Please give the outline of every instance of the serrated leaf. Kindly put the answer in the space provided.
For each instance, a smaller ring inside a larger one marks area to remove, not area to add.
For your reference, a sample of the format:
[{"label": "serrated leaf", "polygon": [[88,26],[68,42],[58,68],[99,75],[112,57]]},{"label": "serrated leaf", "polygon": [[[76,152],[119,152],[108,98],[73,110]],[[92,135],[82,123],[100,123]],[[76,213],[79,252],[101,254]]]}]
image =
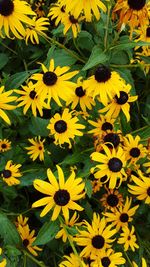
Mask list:
[{"label": "serrated leaf", "polygon": [[6,55],[8,54],[2,53],[0,53],[0,70],[8,63],[9,59],[10,58]]},{"label": "serrated leaf", "polygon": [[45,223],[40,230],[37,236],[35,241],[34,241],[33,245],[42,245],[46,244],[52,240],[55,236],[59,230],[59,226],[57,222],[55,221],[56,222],[48,221],[50,222],[45,222]]},{"label": "serrated leaf", "polygon": [[99,46],[94,46],[94,47],[90,56],[87,62],[83,68],[82,70],[87,70],[99,64],[101,64],[105,63],[108,59],[108,53],[107,55],[101,50]]},{"label": "serrated leaf", "polygon": [[17,245],[21,243],[21,239],[19,234],[14,224],[9,220],[5,214],[1,213],[0,214],[0,235],[4,240],[5,243],[11,245]]},{"label": "serrated leaf", "polygon": [[44,119],[37,117],[33,117],[32,117],[30,122],[29,120],[29,129],[33,135],[34,134],[36,136],[48,136],[49,132],[48,128],[47,130],[47,126],[49,122],[49,120],[48,119]]}]

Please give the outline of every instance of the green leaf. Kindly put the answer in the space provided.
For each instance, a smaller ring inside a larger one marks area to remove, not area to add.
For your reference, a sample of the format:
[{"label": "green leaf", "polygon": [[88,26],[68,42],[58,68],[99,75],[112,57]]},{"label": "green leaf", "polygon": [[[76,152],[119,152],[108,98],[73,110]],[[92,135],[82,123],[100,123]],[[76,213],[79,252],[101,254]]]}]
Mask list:
[{"label": "green leaf", "polygon": [[0,53],[0,70],[8,63],[9,59],[10,58],[6,55],[8,54]]},{"label": "green leaf", "polygon": [[45,222],[41,229],[40,230],[35,241],[34,241],[33,245],[43,245],[47,243],[53,239],[59,230],[59,226],[57,222],[55,221],[56,222],[48,221],[50,222]]},{"label": "green leaf", "polygon": [[85,31],[81,31],[78,36],[77,39],[77,45],[81,48],[85,50],[85,49],[91,51],[94,45],[94,43],[92,39],[92,36],[89,32]]},{"label": "green leaf", "polygon": [[4,239],[5,243],[9,244],[10,245],[17,245],[21,243],[21,239],[19,234],[14,224],[9,220],[5,214],[1,213],[0,214],[0,236]]},{"label": "green leaf", "polygon": [[6,89],[6,90],[19,88],[27,79],[30,75],[36,72],[38,70],[32,70],[34,71],[29,71],[19,72],[13,75],[7,80],[5,85]]},{"label": "green leaf", "polygon": [[87,194],[90,199],[91,197],[93,192],[92,187],[91,181],[90,180],[86,180],[85,183],[85,188],[86,194]]},{"label": "green leaf", "polygon": [[124,40],[124,42],[114,46],[110,47],[110,51],[111,50],[115,49],[116,51],[121,50],[125,50],[131,48],[135,48],[133,47],[140,46],[138,47],[142,46],[146,46],[150,45],[150,43],[146,42],[138,41],[140,42],[127,41],[126,43]]},{"label": "green leaf", "polygon": [[83,68],[82,70],[87,70],[99,64],[101,64],[105,63],[108,59],[108,53],[107,55],[103,52],[99,46],[94,46],[94,47],[90,56],[87,62]]},{"label": "green leaf", "polygon": [[140,139],[148,139],[150,135],[150,126],[147,126],[143,127],[139,129],[132,132],[130,133],[134,136],[138,135],[142,138]]},{"label": "green leaf", "polygon": [[48,128],[47,130],[47,126],[49,122],[49,120],[48,119],[44,119],[37,117],[33,117],[32,117],[30,122],[29,120],[29,129],[33,135],[34,134],[36,136],[48,136],[49,132]]},{"label": "green leaf", "polygon": [[[64,50],[60,48],[56,48],[53,52],[53,53],[48,52],[50,53],[49,58],[49,60],[53,58],[55,63],[55,66],[69,66],[74,64],[77,60],[77,59]],[[73,50],[72,52],[75,54]],[[48,63],[49,65],[49,62]]]}]

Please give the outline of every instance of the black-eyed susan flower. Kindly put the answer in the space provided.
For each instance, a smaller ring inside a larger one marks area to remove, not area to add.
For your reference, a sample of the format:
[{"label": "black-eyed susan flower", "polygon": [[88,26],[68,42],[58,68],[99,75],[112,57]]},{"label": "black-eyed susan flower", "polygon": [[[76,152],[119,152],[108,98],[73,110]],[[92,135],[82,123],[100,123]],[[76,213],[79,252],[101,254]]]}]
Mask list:
[{"label": "black-eyed susan flower", "polygon": [[136,251],[134,250],[140,247],[138,246],[137,242],[136,244],[137,240],[135,233],[135,229],[133,225],[132,226],[131,230],[126,226],[122,228],[122,231],[119,238],[117,242],[118,244],[122,244],[124,245],[124,249],[125,251],[129,250],[130,247],[132,251]]},{"label": "black-eyed susan flower", "polygon": [[43,161],[44,159],[44,151],[45,153],[44,144],[45,140],[44,138],[41,142],[41,137],[40,136],[36,137],[35,138],[35,139],[32,138],[27,140],[31,143],[31,146],[27,147],[24,148],[28,150],[27,154],[31,156],[30,157],[34,162],[38,157],[40,161]]},{"label": "black-eyed susan flower", "polygon": [[20,180],[17,178],[19,178],[23,175],[20,172],[19,168],[23,165],[19,164],[13,164],[11,160],[9,160],[6,164],[4,169],[1,173],[1,176],[4,182],[7,183],[8,186],[11,186],[20,184]]},{"label": "black-eyed susan flower", "polygon": [[129,189],[128,190],[131,194],[136,196],[136,198],[140,200],[145,200],[143,201],[147,204],[150,204],[150,178],[143,175],[141,171],[138,171],[138,173],[139,177],[137,177],[133,175],[131,177],[132,181],[136,184],[128,184]]},{"label": "black-eyed susan flower", "polygon": [[106,181],[105,182],[109,181],[109,189],[113,189],[116,187],[117,181],[118,179],[119,181],[119,187],[122,181],[124,175],[125,178],[127,176],[124,170],[125,165],[126,165],[124,152],[122,148],[120,146],[117,151],[113,148],[112,151],[105,145],[103,145],[103,148],[106,155],[103,154],[98,152],[93,152],[91,155],[91,159],[95,161],[99,162],[99,164],[95,166],[95,167],[91,169],[92,173],[95,169],[97,169],[99,170],[94,173],[94,177],[97,179],[100,179],[106,175],[107,177]]},{"label": "black-eyed susan flower", "polygon": [[76,178],[75,176],[75,172],[72,172],[68,179],[65,182],[64,177],[63,171],[57,164],[58,176],[59,181],[57,181],[56,177],[55,177],[50,169],[47,170],[47,174],[49,181],[50,182],[46,182],[38,179],[34,180],[33,184],[36,190],[40,191],[42,193],[47,195],[47,196],[33,203],[32,206],[34,208],[42,206],[46,206],[43,210],[40,215],[42,217],[46,215],[53,208],[53,212],[51,220],[53,221],[56,220],[60,213],[61,211],[66,221],[69,220],[69,210],[75,210],[82,211],[83,209],[80,205],[76,203],[76,201],[82,198],[85,194],[83,190],[85,186],[81,178]]},{"label": "black-eyed susan flower", "polygon": [[80,31],[80,24],[79,24],[83,19],[83,17],[76,17],[72,14],[68,13],[67,12],[65,17],[64,15],[62,19],[62,24],[64,25],[64,29],[63,32],[65,36],[66,34],[69,30],[70,28],[72,31],[73,36],[75,39]]},{"label": "black-eyed susan flower", "polygon": [[27,16],[34,15],[35,15],[30,6],[26,1],[14,0],[1,0],[0,3],[0,34],[3,29],[5,33],[5,34],[8,38],[12,38],[11,34],[10,36],[10,30],[12,34],[19,39],[22,39],[25,35],[25,29],[23,24],[32,25],[33,25],[33,23],[32,19]]},{"label": "black-eyed susan flower", "polygon": [[0,152],[4,152],[10,150],[11,148],[11,141],[10,141],[6,139],[0,139]]},{"label": "black-eyed susan flower", "polygon": [[22,240],[22,244],[25,249],[29,250],[29,252],[35,256],[39,256],[38,255],[37,251],[41,251],[42,249],[37,246],[32,245],[35,240],[36,240],[35,231],[35,230],[30,231],[29,226],[27,223],[25,226],[23,226],[19,224],[17,228],[18,231]]},{"label": "black-eyed susan flower", "polygon": [[48,16],[49,18],[50,16],[51,20],[55,20],[55,24],[56,26],[60,23],[61,23],[64,16],[68,16],[67,15],[65,11],[65,6],[63,6],[59,3],[56,3],[50,8]]},{"label": "black-eyed susan flower", "polygon": [[131,85],[127,84],[129,85],[124,86],[120,91],[120,95],[119,98],[117,94],[116,94],[113,99],[107,106],[100,110],[100,112],[107,112],[107,116],[111,117],[116,118],[118,117],[121,110],[122,110],[126,117],[128,122],[130,119],[130,104],[128,104],[137,100],[138,96],[130,96]]},{"label": "black-eyed susan flower", "polygon": [[54,135],[55,141],[54,143],[61,146],[62,144],[67,143],[69,144],[69,148],[71,148],[72,145],[71,144],[70,139],[74,139],[76,135],[77,136],[82,136],[83,134],[80,130],[80,129],[84,129],[86,127],[83,125],[78,123],[78,121],[79,121],[77,117],[73,117],[73,113],[68,111],[70,110],[66,108],[65,108],[62,114],[56,113],[50,120],[50,122],[48,126],[47,127],[50,131],[50,135]]},{"label": "black-eyed susan flower", "polygon": [[0,116],[6,123],[11,124],[10,120],[6,113],[5,114],[4,110],[12,110],[16,108],[17,107],[9,104],[8,103],[15,101],[17,97],[15,96],[11,96],[11,95],[13,92],[13,90],[10,90],[6,92],[4,90],[4,86],[0,87]]},{"label": "black-eyed susan flower", "polygon": [[85,0],[79,0],[81,1],[75,0],[70,2],[69,0],[60,0],[59,2],[63,5],[67,6],[66,7],[66,11],[69,12],[71,12],[76,17],[77,17],[84,12],[85,17],[86,21],[90,22],[92,19],[93,13],[97,20],[101,19],[100,18],[100,10],[103,10],[101,11],[106,12],[106,7],[103,3],[102,1],[98,0],[93,0],[92,5],[90,0],[86,0],[86,3]]},{"label": "black-eyed susan flower", "polygon": [[39,0],[37,1],[36,1],[35,5],[35,9],[34,10],[37,15],[37,17],[41,17],[45,16],[45,9],[44,11],[45,7],[44,9],[46,2],[45,0]]},{"label": "black-eyed susan flower", "polygon": [[[147,263],[146,262],[145,258],[142,258],[142,263],[141,261],[142,265],[140,265],[142,267],[148,267]],[[138,267],[140,266],[138,265],[133,261],[133,263],[132,261],[133,267]]]},{"label": "black-eyed susan flower", "polygon": [[102,134],[97,137],[94,143],[94,145],[96,149],[96,151],[100,151],[103,150],[103,145],[105,144],[108,148],[112,149],[113,148],[117,149],[120,146],[122,146],[122,140],[123,140],[121,131],[119,130],[116,132],[112,130],[112,131],[110,130],[106,130],[108,131],[103,131]]},{"label": "black-eyed susan flower", "polygon": [[114,127],[114,125],[115,119],[112,118],[105,115],[100,115],[98,119],[97,120],[97,121],[88,120],[88,121],[91,125],[95,127],[95,128],[89,131],[88,132],[88,133],[92,133],[95,136],[101,137],[103,133],[109,131],[109,130],[112,131]]},{"label": "black-eyed susan flower", "polygon": [[59,264],[59,267],[79,267],[83,266],[81,267],[86,267],[87,265],[83,262],[82,258],[79,258],[81,257],[72,253],[68,256],[64,256],[64,260]]},{"label": "black-eyed susan flower", "polygon": [[[68,229],[73,227],[81,225],[81,223],[77,223],[77,222],[79,218],[79,214],[78,216],[77,212],[74,212],[74,213],[70,219],[66,220],[65,220],[64,224],[67,229],[68,232]],[[58,238],[62,238],[62,241],[66,243],[66,242],[68,238],[68,234],[70,238],[73,238],[73,236],[66,233],[66,230],[65,230],[63,225],[61,224],[60,223],[61,230],[56,234],[55,238],[58,239]]]},{"label": "black-eyed susan flower", "polygon": [[115,94],[116,95],[118,96],[118,99],[120,95],[119,90],[120,92],[125,85],[125,82],[116,71],[111,71],[109,67],[102,65],[100,65],[96,70],[94,74],[86,80],[84,82],[84,87],[87,91],[87,95],[88,95],[94,98],[97,97],[100,102],[106,106],[108,104],[109,100],[112,100]]},{"label": "black-eyed susan flower", "polygon": [[24,115],[26,114],[30,107],[32,111],[32,113],[36,118],[37,114],[37,109],[42,117],[43,115],[43,108],[46,108],[47,106],[44,102],[45,98],[43,96],[42,92],[40,93],[38,93],[36,89],[35,89],[33,84],[31,80],[26,86],[22,86],[22,89],[24,90],[16,90],[14,91],[22,96],[18,97],[16,101],[19,102],[21,102],[16,106],[19,107],[24,106],[23,111]]},{"label": "black-eyed susan flower", "polygon": [[33,74],[30,78],[37,81],[35,89],[36,88],[39,92],[40,94],[42,91],[43,97],[48,99],[48,103],[49,105],[52,97],[58,105],[62,106],[61,102],[60,102],[59,98],[63,99],[65,102],[72,94],[72,90],[74,87],[74,83],[70,81],[69,80],[79,72],[77,71],[68,72],[70,68],[70,67],[65,66],[63,67],[57,66],[55,69],[54,65],[54,61],[55,60],[51,59],[49,68],[48,68],[43,64],[41,64],[43,72],[44,73]]},{"label": "black-eyed susan flower", "polygon": [[7,263],[6,257],[5,259],[2,255],[3,252],[1,246],[0,248],[0,259],[1,257],[0,262],[0,267],[6,267]]},{"label": "black-eyed susan flower", "polygon": [[85,229],[83,230],[78,230],[79,234],[78,233],[74,239],[77,244],[78,245],[84,247],[80,254],[81,258],[82,256],[87,258],[90,257],[91,259],[97,255],[103,250],[110,247],[112,242],[115,240],[111,237],[116,233],[116,229],[112,229],[112,225],[110,225],[108,226],[104,217],[100,218],[99,214],[94,213],[93,216],[92,224],[88,223],[85,219],[83,224],[85,227]]},{"label": "black-eyed susan flower", "polygon": [[85,112],[86,112],[86,109],[92,110],[92,106],[96,105],[95,104],[95,102],[91,97],[87,96],[86,91],[84,88],[84,82],[82,81],[82,77],[80,77],[79,79],[78,77],[77,83],[73,91],[73,95],[70,98],[66,103],[66,105],[69,105],[71,102],[71,108],[74,109],[76,108],[79,103],[81,109]]},{"label": "black-eyed susan flower", "polygon": [[92,192],[95,193],[101,190],[99,189],[103,187],[103,182],[102,184],[101,180],[95,179],[92,181],[91,182],[92,188]]},{"label": "black-eyed susan flower", "polygon": [[93,267],[116,267],[125,263],[126,261],[123,257],[122,253],[120,252],[115,252],[111,249],[109,249],[107,250],[105,252],[105,250],[101,252],[100,253],[98,256],[94,256],[94,258],[93,256],[94,262],[92,262],[90,266]]},{"label": "black-eyed susan flower", "polygon": [[137,205],[131,208],[132,198],[128,198],[127,196],[125,204],[112,212],[105,212],[106,221],[109,222],[111,222],[111,225],[116,227],[116,230],[119,231],[119,229],[125,226],[127,226],[129,225],[127,224],[133,220],[132,216],[133,217],[135,213],[139,206],[140,205]]},{"label": "black-eyed susan flower", "polygon": [[130,161],[130,163],[135,163],[140,159],[145,157],[147,153],[147,149],[141,144],[140,143],[141,138],[137,135],[135,138],[130,134],[129,134],[125,136],[124,139],[123,144],[124,142],[124,149],[126,157],[127,158],[125,159]]},{"label": "black-eyed susan flower", "polygon": [[106,188],[107,192],[105,195],[104,193],[100,199],[100,201],[103,207],[104,205],[105,209],[111,209],[109,210],[113,211],[120,206],[123,205],[123,198],[122,194],[120,194],[118,190],[116,190],[110,189],[110,190]]},{"label": "black-eyed susan flower", "polygon": [[130,28],[131,36],[132,38],[132,34],[133,30],[139,26],[142,28],[148,23],[149,17],[148,10],[149,2],[148,4],[146,0],[117,0],[117,2],[115,6],[113,12],[113,16],[115,13],[119,14],[119,20],[118,27],[121,28],[122,24],[128,24]]},{"label": "black-eyed susan flower", "polygon": [[39,44],[39,36],[44,36],[44,37],[46,36],[45,31],[48,31],[48,27],[50,23],[49,24],[48,18],[43,18],[43,17],[36,19],[36,17],[33,18],[34,24],[33,26],[30,26],[26,28],[26,32],[25,39],[26,45],[28,45],[28,41],[30,38],[30,41],[34,44]]}]

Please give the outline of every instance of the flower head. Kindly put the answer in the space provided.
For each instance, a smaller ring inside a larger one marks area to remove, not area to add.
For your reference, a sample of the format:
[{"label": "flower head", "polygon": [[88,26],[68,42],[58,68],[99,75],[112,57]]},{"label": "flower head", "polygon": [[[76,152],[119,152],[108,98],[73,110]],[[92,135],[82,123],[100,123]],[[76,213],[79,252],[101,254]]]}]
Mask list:
[{"label": "flower head", "polygon": [[131,230],[126,226],[122,228],[122,234],[121,232],[120,237],[117,242],[119,243],[117,244],[124,244],[124,250],[127,251],[130,247],[132,251],[135,251],[135,248],[139,248],[138,243],[137,245],[136,240],[135,229],[133,225],[132,226]]},{"label": "flower head", "polygon": [[9,140],[5,139],[0,139],[0,152],[4,152],[7,151],[11,149],[11,142]]},{"label": "flower head", "polygon": [[43,18],[43,17],[37,19],[35,18],[37,17],[33,18],[34,25],[26,28],[26,33],[25,38],[26,46],[28,43],[29,38],[33,44],[39,44],[39,36],[45,36],[47,35],[43,32],[48,30],[49,23],[50,24],[47,18]]},{"label": "flower head", "polygon": [[99,254],[98,256],[94,257],[93,256],[94,262],[91,263],[91,267],[118,267],[116,266],[121,265],[125,263],[126,262],[124,258],[122,257],[122,253],[120,252],[115,253],[112,249],[107,249],[109,250],[105,250],[100,253]]},{"label": "flower head", "polygon": [[4,169],[1,173],[1,176],[4,182],[7,183],[8,186],[11,186],[20,184],[20,180],[17,179],[23,175],[20,172],[19,168],[23,165],[19,164],[13,164],[11,160],[9,160],[6,164]]},{"label": "flower head", "polygon": [[29,154],[31,159],[34,161],[39,157],[40,161],[43,161],[44,159],[44,151],[45,153],[44,144],[45,140],[44,138],[41,142],[41,137],[39,137],[41,136],[35,137],[35,141],[33,138],[27,140],[32,144],[32,145],[28,147],[26,147],[24,148],[30,151],[26,153]]}]

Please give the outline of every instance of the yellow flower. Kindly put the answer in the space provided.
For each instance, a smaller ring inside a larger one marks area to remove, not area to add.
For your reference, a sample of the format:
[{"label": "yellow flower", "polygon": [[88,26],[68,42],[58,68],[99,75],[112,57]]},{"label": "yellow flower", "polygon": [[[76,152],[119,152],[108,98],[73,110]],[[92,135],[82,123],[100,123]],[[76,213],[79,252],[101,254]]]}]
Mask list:
[{"label": "yellow flower", "polygon": [[22,227],[26,226],[29,218],[27,217],[23,217],[21,213],[17,218],[17,222],[16,220],[15,224],[17,228],[20,224]]},{"label": "yellow flower", "polygon": [[140,205],[137,205],[132,208],[131,209],[132,198],[129,199],[127,196],[124,206],[121,206],[117,209],[112,212],[105,212],[104,215],[106,216],[106,220],[107,222],[111,222],[111,225],[116,227],[116,229],[118,232],[120,228],[126,226],[128,226],[128,223],[132,221],[133,219],[132,217],[135,213],[139,206]]},{"label": "yellow flower", "polygon": [[28,24],[29,25],[33,25],[33,21],[26,15],[35,15],[35,14],[31,9],[29,5],[26,1],[14,0],[1,0],[0,3],[0,34],[3,38],[3,36],[1,32],[4,28],[4,31],[7,37],[10,38],[11,38],[10,34],[10,30],[13,34],[13,35],[19,39],[22,39],[25,35],[25,29],[22,23]]},{"label": "yellow flower", "polygon": [[54,61],[55,60],[51,59],[49,68],[48,68],[43,64],[41,64],[42,66],[43,73],[33,74],[30,78],[37,81],[35,87],[39,92],[43,94],[43,99],[48,98],[48,103],[49,105],[52,97],[58,105],[61,106],[63,105],[60,102],[59,98],[63,99],[65,102],[72,94],[72,90],[74,87],[74,83],[68,80],[70,79],[78,73],[78,71],[75,71],[67,73],[65,72],[69,71],[70,67],[65,66],[63,67],[57,66],[55,69],[54,65]]},{"label": "yellow flower", "polygon": [[[7,262],[6,258],[2,258],[2,260],[0,262],[0,267],[6,267]],[[0,258],[2,254],[2,248],[0,248]]]},{"label": "yellow flower", "polygon": [[76,201],[82,198],[85,194],[84,192],[83,194],[84,186],[85,186],[81,178],[75,178],[75,174],[73,171],[67,180],[65,182],[64,177],[64,175],[62,170],[57,164],[58,175],[59,181],[57,181],[56,177],[55,177],[50,169],[47,170],[47,174],[49,181],[50,182],[46,182],[38,179],[34,180],[33,186],[34,184],[35,189],[42,193],[47,195],[47,196],[33,203],[32,206],[33,208],[42,206],[46,206],[43,210],[40,215],[42,217],[46,215],[53,208],[53,212],[51,220],[53,221],[56,220],[62,210],[62,212],[64,217],[66,221],[69,220],[69,209],[80,211],[84,209],[74,201]]},{"label": "yellow flower", "polygon": [[[141,41],[150,43],[150,28],[149,24],[145,24],[144,27],[139,27],[139,28],[135,30],[135,32],[138,36],[135,40],[136,42]],[[145,46],[142,46],[142,49],[145,50],[149,49],[149,45]],[[136,45],[135,50],[139,48],[139,46],[137,46]]]},{"label": "yellow flower", "polygon": [[73,36],[75,39],[80,31],[80,27],[79,22],[81,22],[83,19],[83,17],[78,17],[80,18],[73,16],[75,15],[69,14],[67,13],[64,17],[63,15],[62,21],[61,21],[64,26],[64,28],[63,32],[65,36],[66,34],[70,28],[71,28],[73,35]]},{"label": "yellow flower", "polygon": [[26,147],[24,148],[30,151],[28,152],[26,153],[29,154],[31,159],[34,161],[39,157],[39,160],[42,161],[44,160],[44,151],[45,153],[44,144],[45,140],[44,138],[41,142],[41,137],[39,136],[37,137],[35,137],[35,141],[32,137],[32,139],[28,139],[28,140],[32,145],[28,147]]},{"label": "yellow flower", "polygon": [[59,267],[80,267],[82,263],[82,267],[86,267],[87,266],[80,257],[72,253],[68,256],[64,256],[65,259],[59,264]]},{"label": "yellow flower", "polygon": [[110,190],[106,188],[107,192],[106,194],[102,195],[101,199],[100,200],[100,201],[105,208],[106,209],[111,209],[109,210],[113,211],[117,208],[123,205],[123,198],[122,194],[120,194],[118,190],[110,189]]},{"label": "yellow flower", "polygon": [[84,129],[85,127],[84,125],[77,123],[79,121],[77,117],[73,117],[72,114],[72,112],[69,112],[69,109],[65,108],[62,114],[56,113],[53,118],[50,119],[50,122],[48,126],[47,127],[50,131],[50,135],[54,135],[55,141],[54,143],[61,146],[62,144],[67,143],[69,144],[69,148],[71,148],[72,145],[71,144],[70,139],[74,139],[77,134],[77,136],[81,136],[84,134],[78,129]]},{"label": "yellow flower", "polygon": [[[140,265],[142,267],[147,267],[147,264],[145,259],[143,257],[142,259],[142,266]],[[139,265],[137,265],[133,260],[132,265],[133,263],[133,267],[139,267]]]},{"label": "yellow flower", "polygon": [[11,142],[9,140],[5,139],[0,139],[0,152],[4,152],[7,151],[11,149]]},{"label": "yellow flower", "polygon": [[131,176],[132,180],[135,184],[133,185],[128,184],[129,189],[128,190],[131,194],[136,195],[137,199],[142,200],[144,200],[146,204],[150,204],[150,178],[143,175],[141,171],[138,171],[138,173],[139,177],[137,177],[133,175]]},{"label": "yellow flower", "polygon": [[109,189],[114,189],[116,186],[118,179],[119,181],[119,185],[118,185],[119,187],[122,181],[124,175],[125,178],[127,176],[124,170],[125,165],[126,165],[124,152],[120,146],[117,151],[113,148],[111,152],[108,147],[105,145],[103,145],[104,153],[105,151],[106,155],[103,154],[98,152],[93,152],[91,155],[91,159],[100,163],[93,168],[92,167],[91,172],[94,172],[95,168],[99,170],[94,173],[94,177],[97,179],[100,179],[106,175],[107,176],[106,183],[109,179]]},{"label": "yellow flower", "polygon": [[61,0],[58,2],[60,2],[62,6],[66,6],[66,12],[71,12],[75,17],[79,17],[80,13],[81,15],[83,11],[86,19],[86,21],[90,22],[92,19],[92,18],[93,13],[97,20],[101,19],[100,18],[100,9],[104,12],[106,12],[106,7],[103,3],[102,1],[98,0],[92,0],[92,4],[90,0],[76,0],[72,1],[68,0]]},{"label": "yellow flower", "polygon": [[119,93],[125,85],[125,82],[120,76],[117,72],[113,71],[110,70],[110,68],[103,65],[100,65],[96,70],[94,74],[86,80],[84,82],[84,87],[87,91],[87,95],[88,95],[94,98],[97,96],[99,97],[98,100],[103,104],[106,106],[108,103],[108,101],[113,99],[114,95],[117,95],[119,98]]},{"label": "yellow flower", "polygon": [[81,258],[82,256],[87,258],[90,257],[91,259],[100,253],[107,248],[108,248],[112,245],[109,244],[111,243],[115,240],[110,238],[116,233],[116,230],[114,229],[110,229],[112,228],[112,224],[108,226],[104,217],[101,219],[99,215],[99,214],[94,213],[92,223],[90,224],[86,221],[84,221],[85,229],[83,230],[79,230],[78,229],[79,233],[74,239],[77,244],[77,245],[82,246],[84,247],[80,254]]},{"label": "yellow flower", "polygon": [[46,33],[45,35],[44,31],[48,31],[48,25],[50,24],[48,20],[48,18],[43,18],[43,17],[36,19],[36,17],[34,17],[33,19],[34,25],[32,26],[28,26],[30,27],[26,28],[26,32],[25,39],[26,45],[28,45],[28,41],[30,38],[30,41],[34,44],[39,44],[39,36],[46,36]]},{"label": "yellow flower", "polygon": [[19,164],[13,164],[11,160],[9,160],[6,164],[4,169],[1,174],[1,176],[4,182],[6,182],[8,186],[11,186],[20,184],[20,180],[17,179],[23,175],[21,174],[19,168],[23,165]]},{"label": "yellow flower", "polygon": [[107,114],[106,115],[110,117],[116,118],[118,117],[121,110],[122,110],[126,117],[128,122],[130,119],[130,115],[129,110],[130,112],[130,107],[129,103],[133,102],[137,100],[138,96],[130,96],[131,85],[127,84],[129,85],[124,86],[120,91],[120,95],[118,98],[117,93],[114,98],[107,106],[100,110],[100,112],[107,112]]},{"label": "yellow flower", "polygon": [[133,225],[132,224],[131,232],[130,229],[126,226],[122,228],[122,234],[121,232],[120,237],[117,242],[119,244],[124,244],[124,249],[125,251],[129,250],[130,247],[132,251],[135,251],[135,248],[139,248],[138,244],[136,242],[136,235],[133,233],[135,233],[135,229]]},{"label": "yellow flower", "polygon": [[60,22],[62,22],[63,17],[66,16],[65,9],[66,8],[59,3],[55,3],[50,9],[49,12],[48,17],[52,18],[50,19],[55,21],[55,22],[56,27]]},{"label": "yellow flower", "polygon": [[22,240],[22,243],[25,248],[29,250],[29,252],[35,256],[38,256],[38,253],[35,251],[41,251],[42,249],[37,246],[34,246],[32,245],[33,243],[36,239],[35,234],[35,230],[32,230],[30,233],[29,225],[27,224],[24,226],[23,226],[19,224],[17,229],[19,233]]},{"label": "yellow flower", "polygon": [[12,110],[16,108],[16,106],[14,106],[7,103],[14,101],[15,101],[17,97],[13,96],[9,96],[13,93],[13,90],[10,90],[6,92],[2,92],[4,91],[4,86],[0,87],[0,116],[6,123],[11,124],[10,120],[7,115],[4,111],[5,110]]},{"label": "yellow flower", "polygon": [[35,3],[35,9],[34,10],[38,17],[42,17],[45,16],[45,10],[44,9],[46,2],[45,0],[37,0],[36,2],[38,3]]},{"label": "yellow flower", "polygon": [[115,119],[112,118],[105,115],[100,115],[100,117],[98,118],[96,122],[91,120],[88,120],[88,121],[91,125],[95,127],[95,128],[87,132],[89,133],[93,133],[94,136],[98,136],[98,137],[102,136],[103,133],[108,131],[108,130],[112,131],[114,127],[114,125]]}]

